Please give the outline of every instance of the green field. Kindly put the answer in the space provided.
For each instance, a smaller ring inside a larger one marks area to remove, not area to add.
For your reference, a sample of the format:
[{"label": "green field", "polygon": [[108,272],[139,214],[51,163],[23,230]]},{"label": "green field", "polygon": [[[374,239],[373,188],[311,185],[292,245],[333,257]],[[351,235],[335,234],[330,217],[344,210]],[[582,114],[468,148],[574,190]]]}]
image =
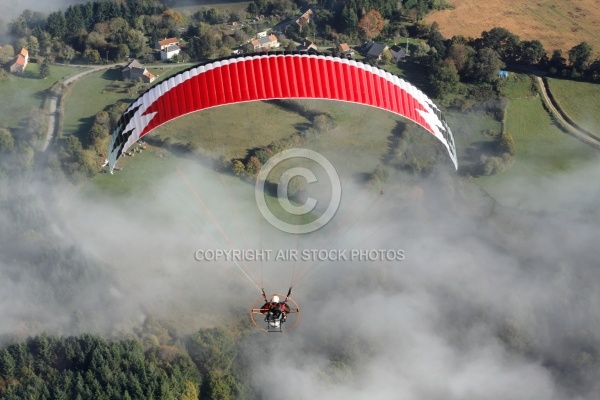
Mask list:
[{"label": "green field", "polygon": [[[63,137],[74,135],[84,132],[92,126],[94,115],[119,101],[131,102],[134,98],[125,90],[110,90],[108,86],[121,80],[121,67],[116,67],[110,69],[90,74],[74,82],[64,102],[64,110]],[[148,70],[159,77],[152,83],[154,85],[174,74],[189,67],[175,66],[174,67],[154,68]]]},{"label": "green field", "polygon": [[284,110],[272,103],[260,102],[245,103],[210,109],[190,114],[168,123],[158,128],[151,134],[155,137],[162,139],[171,138],[172,142],[181,143],[195,142],[203,150],[220,154],[226,154],[231,158],[244,158],[247,150],[251,148],[265,146],[276,140],[288,137],[296,131],[295,126],[309,123],[306,119],[294,113]]},{"label": "green field", "polygon": [[448,123],[452,130],[455,140],[458,161],[460,170],[468,171],[473,166],[479,164],[479,155],[480,149],[492,141],[493,137],[486,132],[500,133],[501,129],[500,122],[482,113],[469,112],[463,113],[453,112],[449,112],[445,114]]},{"label": "green field", "polygon": [[29,63],[23,76],[11,74],[6,78],[0,81],[0,97],[1,101],[0,112],[0,123],[10,129],[16,129],[24,123],[29,111],[33,108],[37,108],[41,107],[44,96],[43,92],[51,87],[58,81],[64,77],[78,71],[77,68],[64,66],[50,65],[50,76],[45,79],[39,79],[39,64]]},{"label": "green field", "polygon": [[569,173],[575,173],[587,164],[598,157],[598,151],[567,134],[554,125],[548,113],[544,110],[541,100],[531,92],[531,80],[521,74],[512,79],[506,92],[511,99],[507,112],[507,131],[511,133],[515,141],[516,157],[514,165],[507,172],[494,176],[478,177],[477,181],[484,189],[503,205],[521,207],[534,210],[553,210],[557,205],[542,189],[558,175]]},{"label": "green field", "polygon": [[107,91],[107,87],[114,81],[120,78],[120,69],[112,68],[110,69],[92,73],[74,82],[67,93],[63,103],[64,112],[63,131],[62,136],[65,137],[76,134],[81,130],[89,129],[93,122],[93,118],[96,113],[117,102],[128,99],[128,95],[123,93]]},{"label": "green field", "polygon": [[564,112],[580,126],[594,134],[600,137],[600,86],[594,83],[580,82],[568,80],[556,79],[549,79],[549,86],[555,98]]},{"label": "green field", "polygon": [[[310,126],[309,120],[295,112],[283,109],[274,102],[251,102],[242,104],[216,108],[184,116],[157,129],[151,134],[155,137],[165,139],[170,137],[172,142],[184,143],[195,142],[213,158],[224,154],[229,158],[245,158],[248,149],[266,146],[274,141],[285,138]],[[339,127],[328,133],[319,135],[317,139],[310,141],[309,146],[329,158],[332,163],[341,168],[338,172],[345,176],[359,172],[372,172],[380,162],[382,156],[387,149],[389,136],[403,118],[381,110],[348,103],[319,100],[298,102],[310,109],[326,112],[333,115]]]}]

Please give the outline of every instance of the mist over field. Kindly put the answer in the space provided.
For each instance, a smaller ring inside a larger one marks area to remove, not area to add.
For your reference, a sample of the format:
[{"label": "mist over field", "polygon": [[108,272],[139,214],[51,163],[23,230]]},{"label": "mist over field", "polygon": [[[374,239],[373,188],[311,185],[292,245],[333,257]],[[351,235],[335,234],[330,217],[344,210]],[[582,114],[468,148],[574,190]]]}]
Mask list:
[{"label": "mist over field", "polygon": [[[533,214],[489,204],[473,209],[473,198],[450,202],[449,208],[426,220],[397,212],[399,205],[390,205],[376,214],[383,219],[377,222],[389,227],[383,216],[395,215],[398,223],[368,243],[387,248],[400,244],[406,251],[406,260],[399,265],[367,264],[338,275],[332,271],[316,285],[310,300],[310,315],[292,338],[250,347],[247,357],[254,362],[254,378],[264,398],[294,397],[299,398],[441,398],[474,399],[478,398],[567,399],[579,392],[583,398],[595,399],[600,388],[596,384],[598,372],[583,372],[583,368],[597,353],[597,332],[600,322],[595,311],[600,303],[600,294],[595,283],[600,278],[597,261],[598,216],[585,211],[594,209],[594,197],[579,198],[565,182],[583,182],[580,178],[599,171],[590,164],[589,169],[562,176],[542,189],[577,213],[576,217],[551,214]],[[425,183],[425,197],[439,195],[439,182]],[[533,182],[518,182],[512,189],[516,196]],[[272,382],[285,382],[273,389]]]},{"label": "mist over field", "polygon": [[[351,398],[531,398],[568,399],[575,393],[592,400],[598,392],[598,369],[589,365],[597,355],[600,297],[597,262],[598,216],[595,205],[597,189],[585,183],[599,172],[593,163],[579,170],[554,176],[541,183],[520,181],[506,187],[517,198],[535,189],[566,209],[564,214],[527,211],[499,205],[472,185],[441,168],[429,178],[407,182],[400,174],[384,185],[383,196],[344,180],[343,206],[330,224],[310,236],[283,235],[249,212],[254,188],[240,186],[218,177],[210,168],[192,168],[166,175],[138,196],[111,197],[93,190],[76,195],[71,188],[54,188],[55,198],[47,202],[51,229],[56,232],[52,246],[75,249],[68,275],[77,287],[61,288],[56,277],[37,276],[34,265],[24,266],[3,259],[0,316],[3,334],[20,335],[46,331],[68,334],[84,331],[125,332],[149,315],[166,321],[183,333],[247,318],[247,310],[260,294],[232,263],[200,262],[193,260],[196,249],[258,248],[267,249],[404,249],[404,261],[288,263],[271,261],[244,266],[259,281],[261,267],[267,292],[285,292],[293,274],[298,282],[293,293],[302,310],[301,324],[288,334],[270,335],[252,331],[243,338],[239,362],[248,369],[254,391],[262,398],[346,397]],[[22,252],[37,252],[41,244],[28,235],[18,243]],[[0,218],[8,224],[16,217],[3,208]],[[41,184],[34,192],[42,197],[51,192]],[[241,200],[231,204],[226,193]],[[12,246],[1,252],[15,254]]]}]

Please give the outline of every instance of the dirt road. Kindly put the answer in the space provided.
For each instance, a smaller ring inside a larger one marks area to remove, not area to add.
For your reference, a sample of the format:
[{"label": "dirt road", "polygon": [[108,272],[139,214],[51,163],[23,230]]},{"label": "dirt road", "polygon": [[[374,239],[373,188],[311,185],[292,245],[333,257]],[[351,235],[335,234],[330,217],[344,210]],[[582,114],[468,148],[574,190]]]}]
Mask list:
[{"label": "dirt road", "polygon": [[568,133],[587,144],[599,149],[600,149],[600,139],[584,131],[573,125],[563,117],[561,113],[554,104],[547,91],[542,77],[536,76],[542,96],[544,102],[558,123],[568,131]]}]

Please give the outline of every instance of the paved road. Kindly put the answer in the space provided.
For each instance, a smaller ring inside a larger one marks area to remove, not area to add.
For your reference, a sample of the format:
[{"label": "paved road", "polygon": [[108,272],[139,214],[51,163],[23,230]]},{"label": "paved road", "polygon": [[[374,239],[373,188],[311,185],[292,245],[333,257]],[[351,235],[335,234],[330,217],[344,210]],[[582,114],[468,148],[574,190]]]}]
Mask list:
[{"label": "paved road", "polygon": [[[50,101],[48,117],[48,128],[45,141],[41,150],[46,151],[55,136],[57,136],[59,127],[57,123],[57,108],[59,97],[57,93],[52,93]],[[117,66],[122,67],[127,64],[92,65],[75,65],[71,64],[67,66],[86,68],[81,72],[76,74],[66,79],[62,83],[62,87],[66,86],[87,75],[98,71],[111,68]],[[194,63],[181,63],[179,64],[170,64],[148,65],[145,68],[174,68],[197,65]],[[68,65],[66,64],[58,64],[61,65]]]}]

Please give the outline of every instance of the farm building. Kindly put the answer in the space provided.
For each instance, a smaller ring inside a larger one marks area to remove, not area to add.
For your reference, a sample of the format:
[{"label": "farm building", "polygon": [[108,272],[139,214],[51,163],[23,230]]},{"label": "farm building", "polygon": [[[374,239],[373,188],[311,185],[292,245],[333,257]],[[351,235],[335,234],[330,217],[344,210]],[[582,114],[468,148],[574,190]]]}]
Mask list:
[{"label": "farm building", "polygon": [[153,82],[156,78],[153,74],[148,71],[139,61],[133,59],[126,67],[122,69],[122,78],[127,79],[131,81],[136,81],[140,80],[145,83],[149,83]]},{"label": "farm building", "polygon": [[15,73],[23,73],[28,63],[29,59],[28,50],[24,48],[22,48],[19,54],[14,58],[12,63],[9,68],[10,72]]},{"label": "farm building", "polygon": [[318,51],[318,47],[317,47],[316,43],[313,42],[307,39],[304,39],[301,44],[296,47],[296,50],[301,51]]},{"label": "farm building", "polygon": [[372,42],[368,42],[363,45],[362,50],[363,53],[366,57],[375,59],[380,60],[383,53],[387,50],[389,50],[388,46],[383,44]]},{"label": "farm building", "polygon": [[260,38],[252,40],[251,42],[253,46],[255,51],[267,51],[271,49],[280,47],[280,43],[275,35],[272,34],[267,37]]},{"label": "farm building", "polygon": [[393,58],[396,62],[402,61],[406,58],[407,54],[404,48],[401,47],[397,45],[393,46],[389,48],[391,54]]},{"label": "farm building", "polygon": [[343,55],[345,57],[352,57],[354,54],[354,50],[346,43],[340,43],[338,46],[338,50],[342,56]]}]

